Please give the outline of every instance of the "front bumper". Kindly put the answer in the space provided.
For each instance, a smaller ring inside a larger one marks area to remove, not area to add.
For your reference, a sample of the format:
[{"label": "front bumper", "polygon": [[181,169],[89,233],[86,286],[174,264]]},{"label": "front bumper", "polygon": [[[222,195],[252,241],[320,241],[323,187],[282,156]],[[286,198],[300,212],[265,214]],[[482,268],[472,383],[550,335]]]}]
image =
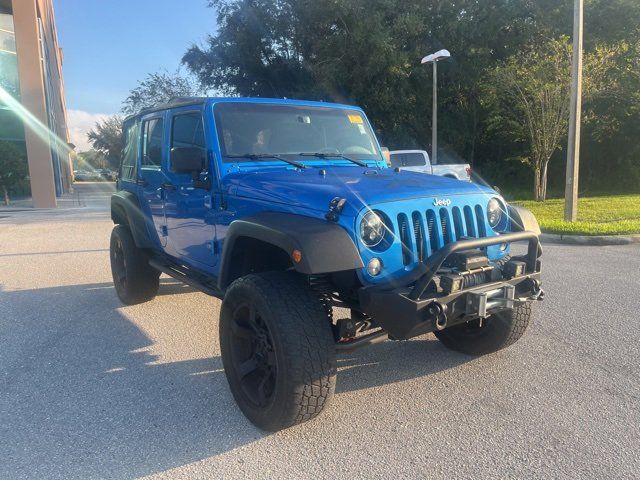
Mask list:
[{"label": "front bumper", "polygon": [[[512,309],[519,303],[543,299],[540,278],[540,265],[541,248],[537,233],[525,231],[484,238],[463,240],[449,244],[432,255],[416,268],[416,272],[402,284],[386,290],[383,286],[364,287],[359,290],[360,307],[379,326],[395,339],[403,340],[477,318],[484,318],[501,310]],[[449,256],[453,253],[505,243],[521,242],[528,241],[528,250],[525,256],[512,258],[526,264],[525,271],[520,275],[510,278],[497,278],[493,281],[447,294],[434,292],[425,293]]]}]

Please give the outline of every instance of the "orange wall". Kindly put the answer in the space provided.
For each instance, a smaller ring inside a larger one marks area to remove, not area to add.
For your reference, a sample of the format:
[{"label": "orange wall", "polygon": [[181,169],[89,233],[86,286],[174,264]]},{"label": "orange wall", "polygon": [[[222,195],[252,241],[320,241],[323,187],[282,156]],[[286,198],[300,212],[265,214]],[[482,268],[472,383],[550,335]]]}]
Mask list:
[{"label": "orange wall", "polygon": [[[48,68],[51,87],[50,91],[52,107],[56,120],[51,130],[66,144],[68,138],[66,108],[62,75],[62,56],[58,45],[52,4],[50,0],[13,0],[12,3],[16,42],[22,104],[26,108],[43,124],[48,126],[49,122],[45,95],[37,17],[40,17],[43,25],[44,41],[48,48]],[[56,207],[56,202],[54,176],[50,143],[28,128],[24,128],[33,203],[33,207],[44,208]],[[62,150],[58,149],[61,167],[61,176],[64,190],[68,190],[71,183],[71,165],[69,155]]]}]

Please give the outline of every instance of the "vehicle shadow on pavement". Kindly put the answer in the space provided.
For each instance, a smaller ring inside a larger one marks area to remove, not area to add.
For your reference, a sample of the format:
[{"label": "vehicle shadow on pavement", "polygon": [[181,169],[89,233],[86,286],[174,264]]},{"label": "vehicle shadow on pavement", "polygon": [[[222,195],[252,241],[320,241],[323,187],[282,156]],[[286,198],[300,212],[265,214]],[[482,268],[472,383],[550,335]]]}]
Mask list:
[{"label": "vehicle shadow on pavement", "polygon": [[[139,328],[118,310],[121,306],[110,284],[101,283],[15,291],[0,291],[0,406],[0,478],[132,478],[159,472],[228,451],[263,437],[240,413],[230,394],[219,357],[188,360],[169,363],[153,363],[157,358],[148,351],[154,342]],[[163,279],[160,295],[191,291]]]},{"label": "vehicle shadow on pavement", "polygon": [[447,350],[431,333],[409,341],[389,341],[367,347],[348,354],[342,354],[338,356],[338,379],[336,393],[354,391],[424,377],[456,367],[476,358]]},{"label": "vehicle shadow on pavement", "polygon": [[84,249],[82,250],[54,251],[38,252],[26,252],[20,253],[0,254],[0,258],[3,257],[30,257],[48,255],[60,255],[65,254],[74,255],[82,253],[88,253],[109,252],[109,249]]},{"label": "vehicle shadow on pavement", "polygon": [[[0,304],[4,315],[0,319],[0,478],[133,478],[163,471],[226,452],[255,441],[267,435],[253,427],[240,412],[229,392],[220,357],[215,357],[163,363],[149,351],[155,342],[124,315],[111,283],[100,283],[14,291],[0,291]],[[423,376],[455,366],[471,359],[445,350],[431,335],[409,342],[388,342],[339,357],[338,394]],[[191,288],[171,279],[162,278],[159,295],[193,292]]]}]

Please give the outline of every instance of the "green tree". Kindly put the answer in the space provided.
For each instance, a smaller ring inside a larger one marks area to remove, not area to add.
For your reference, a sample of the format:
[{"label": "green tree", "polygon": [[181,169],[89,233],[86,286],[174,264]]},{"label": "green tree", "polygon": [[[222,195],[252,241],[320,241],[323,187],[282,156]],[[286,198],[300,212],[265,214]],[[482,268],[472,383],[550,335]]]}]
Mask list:
[{"label": "green tree", "polygon": [[455,58],[441,68],[441,99],[443,114],[443,143],[466,158],[473,157],[481,132],[482,113],[479,109],[479,92],[476,80],[487,66],[502,58],[527,41],[530,27],[521,3],[508,0],[463,0],[456,2],[440,0],[334,0],[299,1],[294,0],[214,0],[209,3],[218,10],[218,29],[203,46],[192,46],[182,59],[203,85],[236,95],[318,99],[360,104],[365,108],[389,146],[426,146],[430,139],[430,116],[424,114],[429,111],[431,99],[431,71],[418,63],[426,53],[445,47],[453,51]]},{"label": "green tree", "polygon": [[[484,99],[491,113],[487,123],[489,132],[509,137],[525,148],[512,150],[516,155],[510,157],[520,160],[534,171],[534,199],[543,202],[547,197],[549,163],[556,152],[560,150],[566,140],[570,86],[570,73],[572,46],[567,36],[538,43],[498,64],[484,79],[485,92]],[[616,60],[628,46],[623,45],[611,46],[598,45],[584,57],[584,87],[583,91],[584,123],[593,125],[593,135],[597,135],[599,130],[607,130],[611,123],[598,104],[604,99],[610,101],[617,96],[625,95],[625,88],[620,85],[624,68],[617,65]]]},{"label": "green tree", "polygon": [[122,104],[122,110],[125,115],[135,114],[142,110],[153,106],[157,104],[165,103],[173,98],[180,97],[188,97],[200,95],[203,91],[194,79],[187,75],[181,74],[180,69],[173,73],[162,71],[149,74],[132,90]]},{"label": "green tree", "polygon": [[[571,33],[573,0],[565,0],[350,0],[209,0],[218,15],[216,32],[201,45],[191,46],[182,60],[202,85],[232,95],[315,99],[357,104],[365,108],[383,142],[391,148],[408,147],[429,148],[431,132],[431,70],[418,62],[426,54],[445,47],[453,53],[452,60],[440,63],[439,76],[441,158],[459,158],[473,164],[477,171],[490,173],[492,183],[508,182],[519,187],[526,165],[505,160],[530,156],[527,137],[511,135],[513,116],[503,116],[505,124],[498,128],[495,120],[501,116],[501,103],[488,98],[486,77],[507,59],[529,54],[531,47]],[[590,111],[600,122],[585,122],[585,127],[604,132],[605,119],[612,135],[583,135],[582,164],[595,166],[581,171],[595,176],[584,187],[603,183],[598,172],[607,171],[612,183],[629,180],[628,169],[638,143],[632,136],[640,124],[621,101],[610,102],[602,96],[589,101]],[[586,0],[586,53],[624,41],[633,46],[640,38],[640,3],[636,0]],[[630,98],[640,90],[640,79],[625,74],[618,99]],[[555,171],[548,180],[562,186],[562,162],[554,161],[547,164]],[[625,53],[625,63],[633,60],[631,53]],[[559,144],[565,143],[561,131]]]},{"label": "green tree", "polygon": [[92,170],[103,169],[111,167],[113,165],[108,160],[104,153],[94,150],[87,150],[89,151],[78,152],[74,159],[74,169],[82,170],[87,169]]},{"label": "green tree", "polygon": [[489,127],[511,135],[526,144],[526,153],[518,158],[534,171],[534,198],[538,201],[544,201],[547,193],[547,183],[548,165],[554,153],[560,146],[568,127],[568,121],[570,82],[571,46],[566,36],[559,39],[540,43],[498,65],[489,75],[487,97],[494,103]]},{"label": "green tree", "polygon": [[640,39],[633,43],[623,40],[610,45],[597,45],[585,59],[585,72],[589,73],[585,79],[584,132],[589,148],[582,163],[581,174],[581,182],[591,188],[604,192],[638,191],[640,183],[640,109]]},{"label": "green tree", "polygon": [[87,135],[87,137],[93,148],[104,155],[112,168],[117,168],[124,147],[124,143],[122,125],[123,120],[121,116],[117,115],[113,115],[101,121],[98,121],[95,126]]},{"label": "green tree", "polygon": [[3,196],[5,205],[9,205],[10,201],[9,193],[10,189],[17,185],[27,177],[28,171],[27,163],[22,153],[16,146],[9,142],[4,141],[0,141],[0,187],[2,187]]}]

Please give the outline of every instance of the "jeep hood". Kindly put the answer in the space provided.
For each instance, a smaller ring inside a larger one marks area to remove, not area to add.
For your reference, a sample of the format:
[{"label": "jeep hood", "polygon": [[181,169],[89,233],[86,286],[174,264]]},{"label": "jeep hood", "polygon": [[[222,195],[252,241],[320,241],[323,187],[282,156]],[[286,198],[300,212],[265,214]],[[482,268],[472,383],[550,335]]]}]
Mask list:
[{"label": "jeep hood", "polygon": [[321,211],[326,211],[331,200],[336,197],[345,198],[353,216],[366,205],[416,198],[440,198],[455,195],[483,194],[497,195],[492,189],[478,184],[437,176],[407,171],[396,172],[390,168],[382,169],[355,167],[344,167],[322,168],[310,167],[300,171],[289,168],[263,169],[234,173],[223,177],[223,189],[229,194],[266,202],[274,202]]}]

